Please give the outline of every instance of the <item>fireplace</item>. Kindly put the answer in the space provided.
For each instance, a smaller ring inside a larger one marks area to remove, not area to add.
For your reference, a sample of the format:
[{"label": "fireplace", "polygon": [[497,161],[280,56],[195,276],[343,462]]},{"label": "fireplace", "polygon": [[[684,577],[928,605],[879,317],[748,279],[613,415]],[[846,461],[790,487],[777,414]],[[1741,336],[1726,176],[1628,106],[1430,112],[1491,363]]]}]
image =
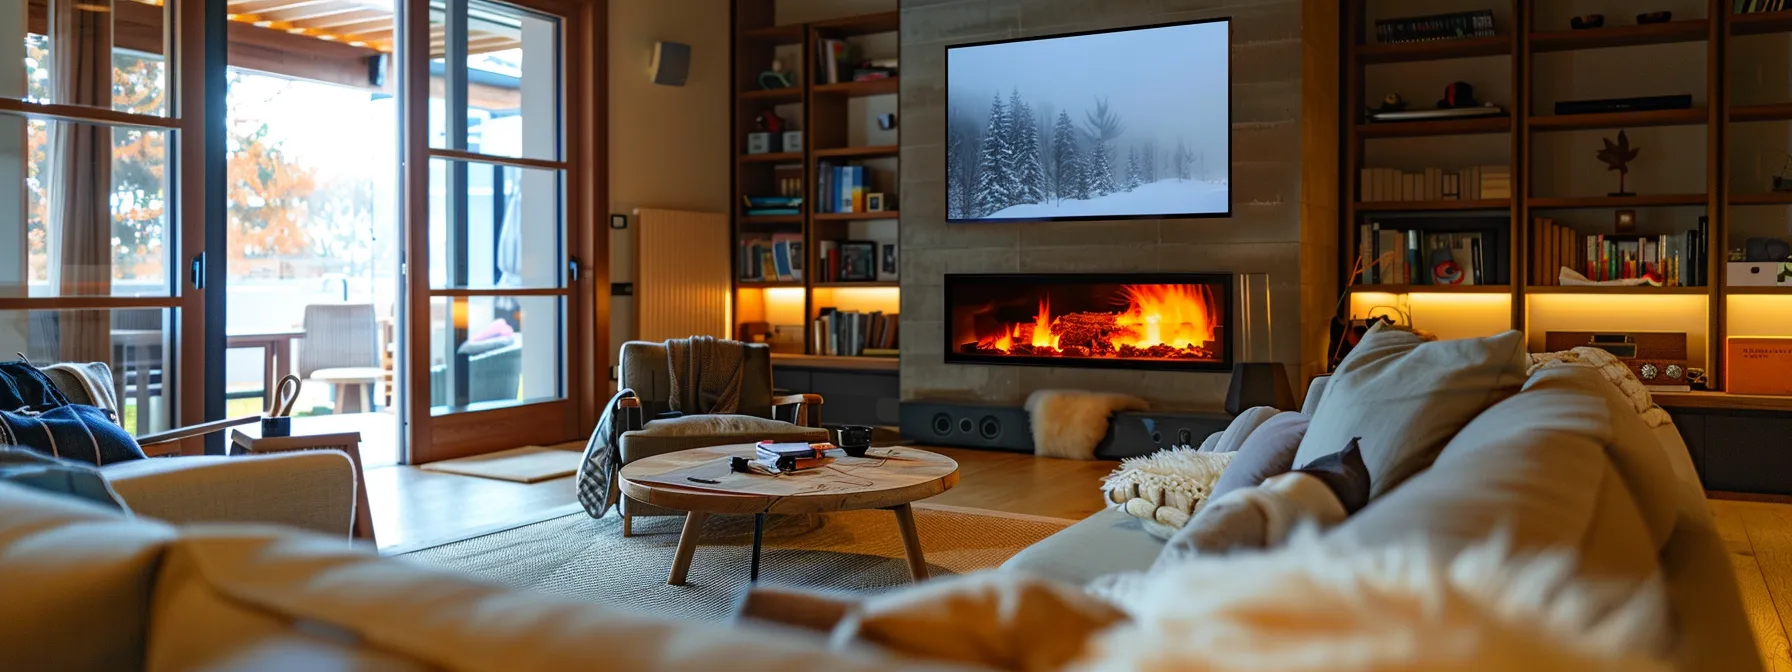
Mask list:
[{"label": "fireplace", "polygon": [[947,274],[943,280],[948,319],[945,324],[946,362],[960,363],[1227,371],[1232,367],[1231,341],[1233,278],[1229,274],[1150,273],[1146,274]]}]

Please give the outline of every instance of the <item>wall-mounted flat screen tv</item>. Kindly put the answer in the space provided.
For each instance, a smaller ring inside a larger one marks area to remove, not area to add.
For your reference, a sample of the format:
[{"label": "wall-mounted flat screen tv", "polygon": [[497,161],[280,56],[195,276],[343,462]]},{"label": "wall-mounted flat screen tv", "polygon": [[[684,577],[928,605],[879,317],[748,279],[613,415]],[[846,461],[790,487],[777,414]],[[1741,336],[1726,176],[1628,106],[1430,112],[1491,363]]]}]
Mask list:
[{"label": "wall-mounted flat screen tv", "polygon": [[1215,20],[950,46],[947,50],[946,206],[948,222],[980,222],[1230,216],[1230,121],[1229,20]]}]

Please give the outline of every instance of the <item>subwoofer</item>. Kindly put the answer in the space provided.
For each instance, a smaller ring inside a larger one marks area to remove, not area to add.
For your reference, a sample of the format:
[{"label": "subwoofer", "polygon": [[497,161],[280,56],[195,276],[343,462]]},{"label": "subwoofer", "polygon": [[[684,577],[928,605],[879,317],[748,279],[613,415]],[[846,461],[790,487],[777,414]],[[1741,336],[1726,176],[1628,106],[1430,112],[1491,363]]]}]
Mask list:
[{"label": "subwoofer", "polygon": [[1161,450],[1184,445],[1198,448],[1209,435],[1223,431],[1231,424],[1232,416],[1217,412],[1209,413],[1154,411],[1119,412],[1111,417],[1108,434],[1094,452],[1096,458],[1114,460],[1145,455]]},{"label": "subwoofer", "polygon": [[1033,440],[1025,408],[971,403],[921,400],[901,402],[899,423],[903,439],[917,444],[1004,450],[1029,453],[1033,451]]}]

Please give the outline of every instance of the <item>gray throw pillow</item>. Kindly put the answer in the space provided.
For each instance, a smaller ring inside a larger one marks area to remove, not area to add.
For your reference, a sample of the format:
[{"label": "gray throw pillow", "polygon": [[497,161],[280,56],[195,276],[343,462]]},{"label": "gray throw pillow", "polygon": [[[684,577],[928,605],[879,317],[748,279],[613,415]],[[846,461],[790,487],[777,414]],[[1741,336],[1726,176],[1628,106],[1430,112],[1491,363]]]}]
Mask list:
[{"label": "gray throw pillow", "polygon": [[1292,467],[1296,453],[1307,430],[1310,418],[1298,412],[1281,412],[1263,422],[1247,435],[1216,483],[1207,501],[1214,501],[1233,490],[1258,485],[1268,478],[1289,471]]},{"label": "gray throw pillow", "polygon": [[1360,436],[1362,457],[1371,478],[1371,500],[1382,495],[1430,465],[1450,439],[1484,410],[1516,393],[1525,380],[1528,363],[1524,334],[1513,330],[1489,337],[1427,342],[1416,335],[1376,324],[1331,375],[1293,465],[1298,469],[1339,450]]},{"label": "gray throw pillow", "polygon": [[0,481],[48,492],[62,494],[107,506],[127,513],[131,511],[111,488],[99,470],[92,465],[53,457],[20,447],[0,446]]}]

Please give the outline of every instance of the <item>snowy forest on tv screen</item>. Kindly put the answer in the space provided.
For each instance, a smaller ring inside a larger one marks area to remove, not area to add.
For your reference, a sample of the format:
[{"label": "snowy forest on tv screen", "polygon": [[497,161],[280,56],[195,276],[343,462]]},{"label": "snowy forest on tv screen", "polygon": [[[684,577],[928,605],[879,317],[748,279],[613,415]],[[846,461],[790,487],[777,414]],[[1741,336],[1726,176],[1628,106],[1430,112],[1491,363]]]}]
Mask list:
[{"label": "snowy forest on tv screen", "polygon": [[1229,212],[1229,33],[1226,21],[948,49],[947,208],[950,221],[1158,215],[1224,214]]}]

